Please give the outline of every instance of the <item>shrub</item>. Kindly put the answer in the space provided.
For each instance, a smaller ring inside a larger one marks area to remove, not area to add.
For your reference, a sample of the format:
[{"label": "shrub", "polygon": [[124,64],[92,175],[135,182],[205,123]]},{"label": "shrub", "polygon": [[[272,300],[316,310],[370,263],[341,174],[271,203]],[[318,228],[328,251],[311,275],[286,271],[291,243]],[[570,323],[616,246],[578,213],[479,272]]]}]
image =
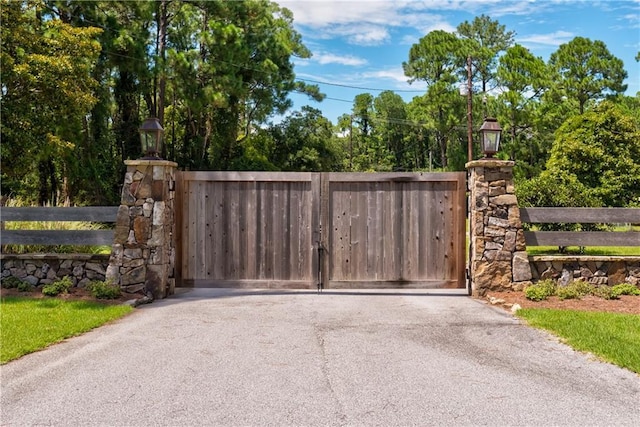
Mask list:
[{"label": "shrub", "polygon": [[611,287],[604,285],[600,285],[602,286],[594,287],[592,291],[592,295],[606,300],[617,299],[618,299],[618,296],[614,294]]},{"label": "shrub", "polygon": [[556,291],[556,295],[562,300],[567,299],[579,299],[585,296],[593,294],[595,287],[589,283],[582,280],[578,280],[566,286],[559,287]]},{"label": "shrub", "polygon": [[88,284],[87,288],[93,297],[99,299],[115,299],[119,297],[121,292],[119,286],[112,284],[108,282],[100,281],[95,281]]},{"label": "shrub", "polygon": [[541,301],[546,299],[550,296],[554,295],[556,291],[556,285],[554,281],[550,279],[545,280],[541,281],[534,285],[528,286],[525,290],[525,297],[530,300],[535,301]]},{"label": "shrub", "polygon": [[8,289],[18,288],[24,281],[14,276],[9,276],[5,278],[3,278],[1,283],[3,288]]},{"label": "shrub", "polygon": [[17,289],[18,291],[23,292],[29,292],[33,291],[33,286],[29,283],[25,281],[22,281],[18,284]]},{"label": "shrub", "polygon": [[568,285],[563,287],[559,287],[556,291],[556,295],[562,300],[567,299],[579,299],[585,296],[592,294],[594,290],[594,286],[582,280],[577,280]]},{"label": "shrub", "polygon": [[62,293],[67,293],[73,287],[73,283],[69,277],[65,275],[65,277],[61,279],[50,284],[44,286],[42,290],[42,294],[49,296],[56,296]]},{"label": "shrub", "polygon": [[612,287],[612,293],[616,298],[622,295],[629,295],[640,296],[640,289],[633,285],[628,283],[622,283]]}]

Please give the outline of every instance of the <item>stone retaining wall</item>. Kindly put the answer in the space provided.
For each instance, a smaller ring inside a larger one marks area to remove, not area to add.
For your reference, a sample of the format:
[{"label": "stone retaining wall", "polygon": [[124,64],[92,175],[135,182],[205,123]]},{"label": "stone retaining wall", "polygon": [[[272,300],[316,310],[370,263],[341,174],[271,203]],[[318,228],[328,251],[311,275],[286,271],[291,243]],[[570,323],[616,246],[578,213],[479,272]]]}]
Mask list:
[{"label": "stone retaining wall", "polygon": [[611,286],[622,283],[629,283],[640,287],[640,257],[630,256],[574,256],[555,255],[551,256],[530,256],[529,261],[534,282],[550,278],[557,280],[560,285],[566,285],[576,280],[583,280],[595,285],[606,285]]},{"label": "stone retaining wall", "polygon": [[76,287],[84,287],[92,281],[104,281],[107,268],[109,264],[109,255],[75,254],[1,254],[0,259],[0,270],[2,279],[12,276],[29,283],[34,286],[43,286],[54,282],[68,276]]}]

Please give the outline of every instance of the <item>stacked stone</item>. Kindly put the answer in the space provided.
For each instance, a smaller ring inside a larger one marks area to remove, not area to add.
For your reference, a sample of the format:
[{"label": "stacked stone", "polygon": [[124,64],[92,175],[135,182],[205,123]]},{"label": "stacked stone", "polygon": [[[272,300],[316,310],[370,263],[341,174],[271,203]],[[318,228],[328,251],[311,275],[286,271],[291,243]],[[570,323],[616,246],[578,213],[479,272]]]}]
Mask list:
[{"label": "stacked stone", "polygon": [[483,159],[468,163],[467,168],[470,172],[469,182],[470,194],[469,208],[470,212],[471,248],[470,257],[472,277],[472,289],[475,296],[484,296],[488,290],[521,290],[530,283],[532,277],[525,245],[525,239],[514,189],[512,169],[515,162],[490,159]]},{"label": "stacked stone", "polygon": [[531,270],[533,275],[533,280],[555,279],[559,285],[564,286],[574,281],[581,280],[596,286],[605,285],[611,286],[623,283],[628,283],[640,287],[640,257],[626,256],[622,257],[602,256],[588,256],[582,255],[573,257],[567,255],[555,256],[534,256],[530,257]]},{"label": "stacked stone", "polygon": [[175,253],[173,238],[174,234],[174,190],[176,163],[160,160],[135,160],[125,162],[127,167],[121,201],[118,212],[114,240],[109,265],[106,274],[107,279],[120,285],[125,292],[144,292],[156,298],[163,298],[173,293],[175,282],[173,276]]},{"label": "stacked stone", "polygon": [[75,287],[84,287],[93,281],[104,281],[108,264],[108,255],[76,254],[24,254],[20,255],[8,254],[2,254],[2,260],[1,275],[2,279],[12,276],[38,287],[53,283],[68,276]]}]

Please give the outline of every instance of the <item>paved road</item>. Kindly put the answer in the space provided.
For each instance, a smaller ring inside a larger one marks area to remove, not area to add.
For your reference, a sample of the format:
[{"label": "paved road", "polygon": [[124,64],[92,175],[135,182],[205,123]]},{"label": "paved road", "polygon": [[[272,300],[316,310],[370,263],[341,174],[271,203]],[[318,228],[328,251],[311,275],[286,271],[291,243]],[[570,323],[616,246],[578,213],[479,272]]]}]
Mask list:
[{"label": "paved road", "polygon": [[125,319],[1,367],[1,425],[243,426],[436,425],[640,425],[640,377],[573,351],[543,333],[524,326],[508,314],[462,295],[412,292],[391,293],[343,292],[337,293],[195,290],[141,308]]}]

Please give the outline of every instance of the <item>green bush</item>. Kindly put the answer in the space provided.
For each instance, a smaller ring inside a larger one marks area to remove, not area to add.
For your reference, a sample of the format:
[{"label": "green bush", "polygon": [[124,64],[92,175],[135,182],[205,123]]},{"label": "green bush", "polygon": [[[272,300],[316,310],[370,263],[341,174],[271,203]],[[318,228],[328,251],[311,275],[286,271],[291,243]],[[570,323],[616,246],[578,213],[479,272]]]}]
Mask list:
[{"label": "green bush", "polygon": [[611,287],[604,285],[600,285],[602,286],[594,287],[591,293],[595,296],[606,300],[617,299],[618,299],[618,296],[614,294]]},{"label": "green bush", "polygon": [[577,280],[568,285],[563,287],[558,287],[556,291],[556,295],[562,300],[567,299],[579,299],[585,296],[592,294],[595,288],[594,286],[582,280]]},{"label": "green bush", "polygon": [[99,299],[115,299],[119,297],[121,293],[119,286],[112,284],[108,282],[99,281],[95,281],[88,284],[87,288],[93,297]]},{"label": "green bush", "polygon": [[8,289],[18,288],[24,281],[14,276],[9,276],[5,278],[3,278],[1,283],[3,288]]},{"label": "green bush", "polygon": [[550,279],[545,280],[541,281],[534,285],[528,286],[525,290],[525,297],[530,300],[535,301],[541,301],[546,299],[550,296],[554,295],[556,291],[556,285],[554,281]]},{"label": "green bush", "polygon": [[613,286],[611,290],[613,295],[617,298],[621,295],[629,295],[640,296],[640,289],[632,284],[627,283],[624,283]]},{"label": "green bush", "polygon": [[22,282],[18,284],[17,289],[18,291],[23,292],[29,292],[33,291],[33,286],[29,283],[25,281],[20,281]]},{"label": "green bush", "polygon": [[65,275],[65,277],[61,279],[50,284],[44,286],[42,290],[42,294],[49,296],[56,296],[63,293],[67,293],[73,287],[73,283],[69,277]]}]

